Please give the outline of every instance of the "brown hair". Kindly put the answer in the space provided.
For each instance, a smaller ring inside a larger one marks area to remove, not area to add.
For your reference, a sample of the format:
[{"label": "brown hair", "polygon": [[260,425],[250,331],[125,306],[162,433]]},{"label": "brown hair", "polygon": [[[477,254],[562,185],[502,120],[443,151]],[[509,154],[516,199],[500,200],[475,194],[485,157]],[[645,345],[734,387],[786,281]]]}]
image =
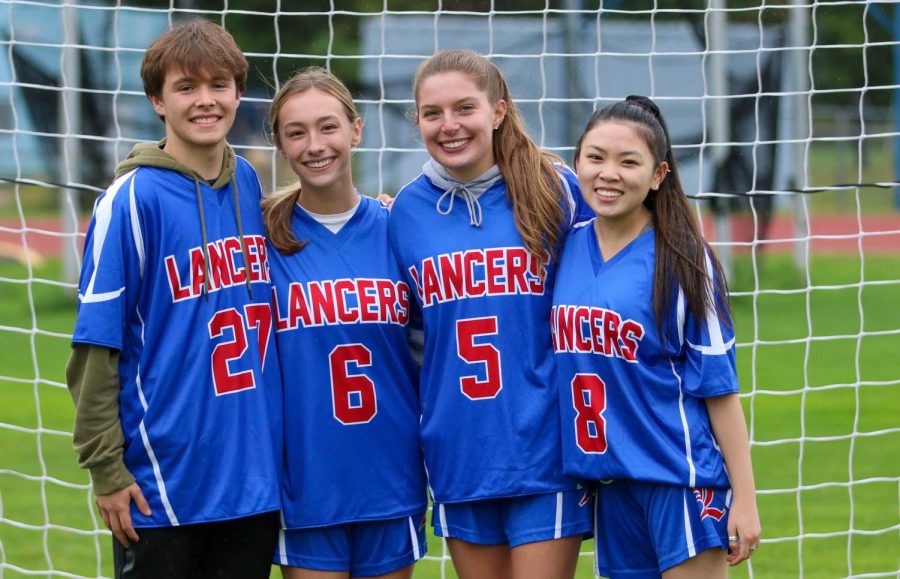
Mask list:
[{"label": "brown hair", "polygon": [[[348,120],[353,124],[360,116],[349,91],[342,81],[326,69],[315,66],[310,66],[295,73],[278,91],[274,97],[270,108],[269,119],[272,137],[277,147],[281,150],[279,116],[284,105],[291,97],[313,89],[329,94],[341,103]],[[291,255],[301,250],[308,242],[296,239],[292,225],[293,210],[301,195],[301,188],[299,182],[278,190],[262,202],[263,217],[268,239],[277,250],[284,255]]]},{"label": "brown hair", "polygon": [[[625,100],[616,102],[593,113],[576,145],[574,162],[576,169],[585,135],[601,122],[622,122],[632,126],[654,156],[657,166],[665,160],[669,169],[657,191],[650,191],[643,204],[651,213],[656,234],[653,299],[656,322],[662,336],[665,331],[666,316],[675,288],[680,287],[694,316],[701,322],[706,319],[706,311],[715,310],[719,319],[730,324],[727,301],[728,289],[724,271],[712,250],[703,238],[696,217],[691,209],[680,180],[665,121],[657,105],[647,97],[630,96]],[[712,267],[712,273],[707,268],[707,256]],[[712,288],[708,281],[712,275]]]},{"label": "brown hair", "polygon": [[423,81],[434,75],[456,72],[466,75],[486,94],[492,105],[504,100],[508,106],[505,118],[493,135],[493,153],[495,161],[507,184],[507,195],[512,205],[516,226],[529,252],[543,265],[556,258],[562,238],[565,219],[562,202],[565,192],[554,164],[559,158],[540,149],[525,132],[524,125],[513,102],[505,79],[499,68],[482,55],[470,50],[444,50],[435,54],[420,65],[413,80],[413,93],[418,108],[419,91]]},{"label": "brown hair", "polygon": [[154,41],[147,50],[143,59],[140,72],[145,94],[149,97],[161,97],[167,73],[174,68],[181,68],[185,72],[192,75],[200,75],[203,71],[212,74],[223,74],[233,78],[239,94],[245,90],[248,66],[247,61],[231,34],[219,25],[201,18],[196,18],[174,25]]}]

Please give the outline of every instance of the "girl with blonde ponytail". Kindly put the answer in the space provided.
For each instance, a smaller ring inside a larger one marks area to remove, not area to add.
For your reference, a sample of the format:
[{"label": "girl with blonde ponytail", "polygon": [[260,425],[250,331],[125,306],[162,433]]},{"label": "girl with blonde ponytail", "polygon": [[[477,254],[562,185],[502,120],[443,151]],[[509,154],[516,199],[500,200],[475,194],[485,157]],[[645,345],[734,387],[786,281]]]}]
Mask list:
[{"label": "girl with blonde ponytail", "polygon": [[324,69],[313,67],[298,72],[276,93],[271,110],[272,139],[297,176],[300,182],[277,193],[263,204],[274,298],[274,319],[278,358],[284,385],[284,445],[285,467],[281,495],[284,527],[275,558],[286,579],[370,577],[410,579],[414,562],[425,554],[425,483],[418,432],[418,402],[415,389],[416,369],[407,342],[410,292],[388,247],[386,206],[357,192],[352,183],[351,152],[361,139],[362,121],[344,83]]},{"label": "girl with blonde ponytail", "polygon": [[436,534],[447,539],[453,563],[460,578],[569,579],[574,575],[581,539],[591,529],[590,508],[575,481],[562,475],[559,404],[551,379],[553,363],[549,319],[557,256],[563,239],[576,218],[577,180],[558,159],[540,150],[526,133],[501,71],[485,57],[468,50],[446,50],[421,63],[413,82],[417,125],[430,157],[421,175],[398,194],[392,208],[389,227],[392,246],[420,307],[424,332],[424,354],[420,382],[422,415],[420,431],[434,504],[433,519]]}]

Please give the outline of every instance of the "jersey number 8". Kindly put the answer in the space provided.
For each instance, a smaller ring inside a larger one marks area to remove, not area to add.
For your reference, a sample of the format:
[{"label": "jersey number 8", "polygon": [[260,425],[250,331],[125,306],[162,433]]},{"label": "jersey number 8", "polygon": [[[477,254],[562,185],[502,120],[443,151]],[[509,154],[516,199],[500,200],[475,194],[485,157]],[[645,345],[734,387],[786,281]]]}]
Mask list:
[{"label": "jersey number 8", "polygon": [[576,411],[575,424],[576,444],[585,454],[603,454],[607,449],[606,424],[602,415],[606,408],[606,399],[605,384],[600,377],[595,374],[576,374],[572,381],[572,398],[573,406]]}]

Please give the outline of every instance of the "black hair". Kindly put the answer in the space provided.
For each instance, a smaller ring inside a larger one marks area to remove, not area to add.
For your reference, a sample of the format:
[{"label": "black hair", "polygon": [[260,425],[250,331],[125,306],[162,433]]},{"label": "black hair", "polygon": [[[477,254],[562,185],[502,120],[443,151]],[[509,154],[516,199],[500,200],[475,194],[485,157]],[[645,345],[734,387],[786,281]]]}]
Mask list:
[{"label": "black hair", "polygon": [[668,171],[656,191],[651,190],[643,203],[651,213],[656,236],[655,246],[656,256],[654,275],[653,302],[656,320],[661,335],[665,333],[667,321],[666,315],[677,288],[682,290],[688,305],[698,320],[705,320],[707,311],[714,310],[721,321],[730,324],[727,299],[728,289],[724,272],[714,253],[702,236],[698,222],[685,194],[680,179],[665,119],[656,103],[644,96],[631,95],[624,100],[613,103],[593,113],[576,145],[574,164],[577,168],[585,135],[597,125],[604,122],[620,122],[630,124],[654,155],[657,165],[663,162],[668,164]]}]

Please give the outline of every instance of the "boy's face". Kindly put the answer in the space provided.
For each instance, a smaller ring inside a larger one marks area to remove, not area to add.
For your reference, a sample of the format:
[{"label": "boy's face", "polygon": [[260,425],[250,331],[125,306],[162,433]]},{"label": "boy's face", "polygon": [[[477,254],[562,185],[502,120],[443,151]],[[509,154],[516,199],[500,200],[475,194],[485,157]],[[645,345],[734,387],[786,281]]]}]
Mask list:
[{"label": "boy's face", "polygon": [[198,151],[222,144],[234,121],[240,97],[233,78],[225,76],[194,76],[174,67],[167,72],[161,95],[157,97],[151,96],[150,100],[157,114],[165,117],[167,140],[167,147]]}]

